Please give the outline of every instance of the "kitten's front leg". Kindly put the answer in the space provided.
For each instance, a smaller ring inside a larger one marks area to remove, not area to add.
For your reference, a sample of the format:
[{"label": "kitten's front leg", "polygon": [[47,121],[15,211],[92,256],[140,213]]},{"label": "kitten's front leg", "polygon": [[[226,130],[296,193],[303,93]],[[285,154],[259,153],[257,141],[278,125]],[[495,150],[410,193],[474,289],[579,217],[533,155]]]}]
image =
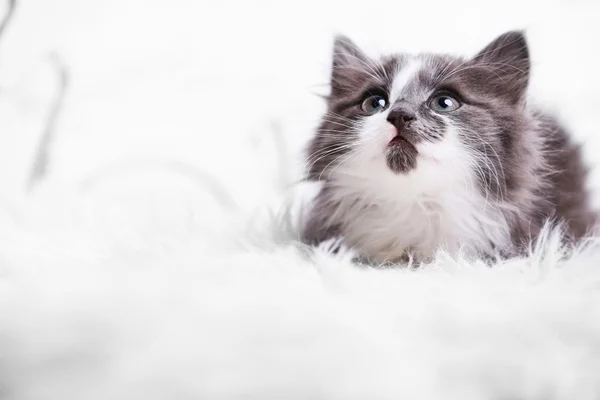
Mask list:
[{"label": "kitten's front leg", "polygon": [[321,210],[313,209],[304,223],[302,230],[302,241],[308,245],[317,246],[326,251],[337,252],[343,243],[343,239],[339,225],[327,225]]},{"label": "kitten's front leg", "polygon": [[332,224],[330,220],[330,216],[333,212],[331,202],[327,200],[325,192],[321,191],[315,198],[307,217],[303,223],[302,232],[302,241],[307,244],[318,247],[321,250],[331,253],[336,254],[341,252],[346,253],[350,252],[350,248],[345,244],[340,224]]}]

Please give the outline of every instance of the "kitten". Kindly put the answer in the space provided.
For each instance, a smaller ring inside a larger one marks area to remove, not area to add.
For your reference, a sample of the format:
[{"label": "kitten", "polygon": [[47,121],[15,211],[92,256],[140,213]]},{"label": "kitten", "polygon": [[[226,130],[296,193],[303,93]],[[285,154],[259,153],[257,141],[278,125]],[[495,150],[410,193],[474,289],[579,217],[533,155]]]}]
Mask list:
[{"label": "kitten", "polygon": [[530,106],[526,100],[530,69],[528,46],[522,32],[504,33],[471,59],[435,54],[398,54],[375,60],[368,57],[346,38],[338,35],[335,40],[330,94],[327,100],[328,110],[308,148],[307,179],[323,183],[303,226],[303,241],[314,245],[338,238],[364,258],[378,262],[403,260],[409,255],[415,260],[427,260],[439,249],[485,257],[522,255],[547,222],[563,225],[566,240],[573,242],[589,234],[597,218],[588,205],[588,196],[584,187],[586,172],[578,146],[572,144],[565,130],[551,117]]}]

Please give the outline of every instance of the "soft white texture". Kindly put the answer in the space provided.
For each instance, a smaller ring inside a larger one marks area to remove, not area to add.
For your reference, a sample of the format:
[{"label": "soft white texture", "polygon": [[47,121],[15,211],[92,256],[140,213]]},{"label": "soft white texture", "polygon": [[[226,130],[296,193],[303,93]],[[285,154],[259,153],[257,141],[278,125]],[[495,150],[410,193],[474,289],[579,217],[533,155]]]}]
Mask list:
[{"label": "soft white texture", "polygon": [[528,259],[516,260],[490,268],[439,255],[433,264],[420,270],[359,268],[350,264],[348,258],[320,252],[308,255],[291,242],[286,233],[264,225],[264,218],[255,231],[247,221],[237,224],[246,228],[204,233],[196,228],[181,235],[166,233],[161,223],[136,235],[130,231],[126,241],[77,228],[64,230],[13,228],[3,232],[1,314],[3,382],[15,399],[142,399],[187,398],[467,399],[516,398],[594,399],[600,389],[600,271],[597,254],[583,253],[563,262],[553,237]]},{"label": "soft white texture", "polygon": [[[2,181],[0,224],[0,397],[19,400],[172,399],[578,399],[596,399],[600,389],[600,268],[597,250],[590,249],[562,262],[553,236],[530,257],[489,268],[440,254],[428,268],[375,270],[351,265],[346,255],[313,254],[295,244],[287,217],[272,216],[288,198],[301,194],[287,188],[297,175],[294,156],[323,107],[310,90],[326,79],[332,30],[364,38],[389,49],[475,51],[502,30],[526,26],[530,31],[535,67],[532,88],[542,101],[559,110],[577,134],[588,140],[588,154],[597,156],[596,98],[600,82],[596,41],[598,7],[591,2],[504,2],[483,7],[476,1],[454,2],[451,16],[446,2],[402,3],[392,0],[365,7],[365,2],[224,2],[113,0],[98,2],[71,0],[22,2],[14,25],[0,43],[0,174]],[[34,147],[57,84],[45,56],[53,49],[70,65],[72,84],[57,130],[47,179],[30,195],[22,192]],[[338,20],[340,3],[347,14]]]}]

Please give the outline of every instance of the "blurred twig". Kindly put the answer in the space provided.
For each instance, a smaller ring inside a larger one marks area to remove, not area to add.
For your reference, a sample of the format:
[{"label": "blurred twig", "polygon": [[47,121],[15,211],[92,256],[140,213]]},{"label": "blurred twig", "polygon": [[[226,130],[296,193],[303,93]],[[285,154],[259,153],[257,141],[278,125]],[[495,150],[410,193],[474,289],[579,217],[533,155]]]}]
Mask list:
[{"label": "blurred twig", "polygon": [[1,37],[13,16],[15,8],[16,8],[16,0],[8,0],[8,9],[1,22],[0,23],[0,37]]},{"label": "blurred twig", "polygon": [[33,164],[29,177],[26,190],[30,192],[35,186],[46,174],[49,161],[49,148],[54,139],[56,122],[62,110],[64,100],[69,84],[69,74],[66,67],[58,55],[53,53],[51,56],[51,61],[54,66],[58,76],[59,84],[57,92],[52,103],[51,108],[48,114],[42,135],[38,143],[37,149],[35,153]]}]

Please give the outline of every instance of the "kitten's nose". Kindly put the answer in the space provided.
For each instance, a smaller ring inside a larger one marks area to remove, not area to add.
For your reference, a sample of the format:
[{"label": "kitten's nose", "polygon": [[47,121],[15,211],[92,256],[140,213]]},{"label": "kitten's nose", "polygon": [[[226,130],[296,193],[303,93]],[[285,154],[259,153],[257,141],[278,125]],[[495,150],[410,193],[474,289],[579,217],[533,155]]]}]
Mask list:
[{"label": "kitten's nose", "polygon": [[399,132],[404,129],[405,126],[411,121],[415,119],[415,115],[407,110],[400,108],[398,108],[391,111],[387,117],[387,121],[389,122],[397,128]]}]

